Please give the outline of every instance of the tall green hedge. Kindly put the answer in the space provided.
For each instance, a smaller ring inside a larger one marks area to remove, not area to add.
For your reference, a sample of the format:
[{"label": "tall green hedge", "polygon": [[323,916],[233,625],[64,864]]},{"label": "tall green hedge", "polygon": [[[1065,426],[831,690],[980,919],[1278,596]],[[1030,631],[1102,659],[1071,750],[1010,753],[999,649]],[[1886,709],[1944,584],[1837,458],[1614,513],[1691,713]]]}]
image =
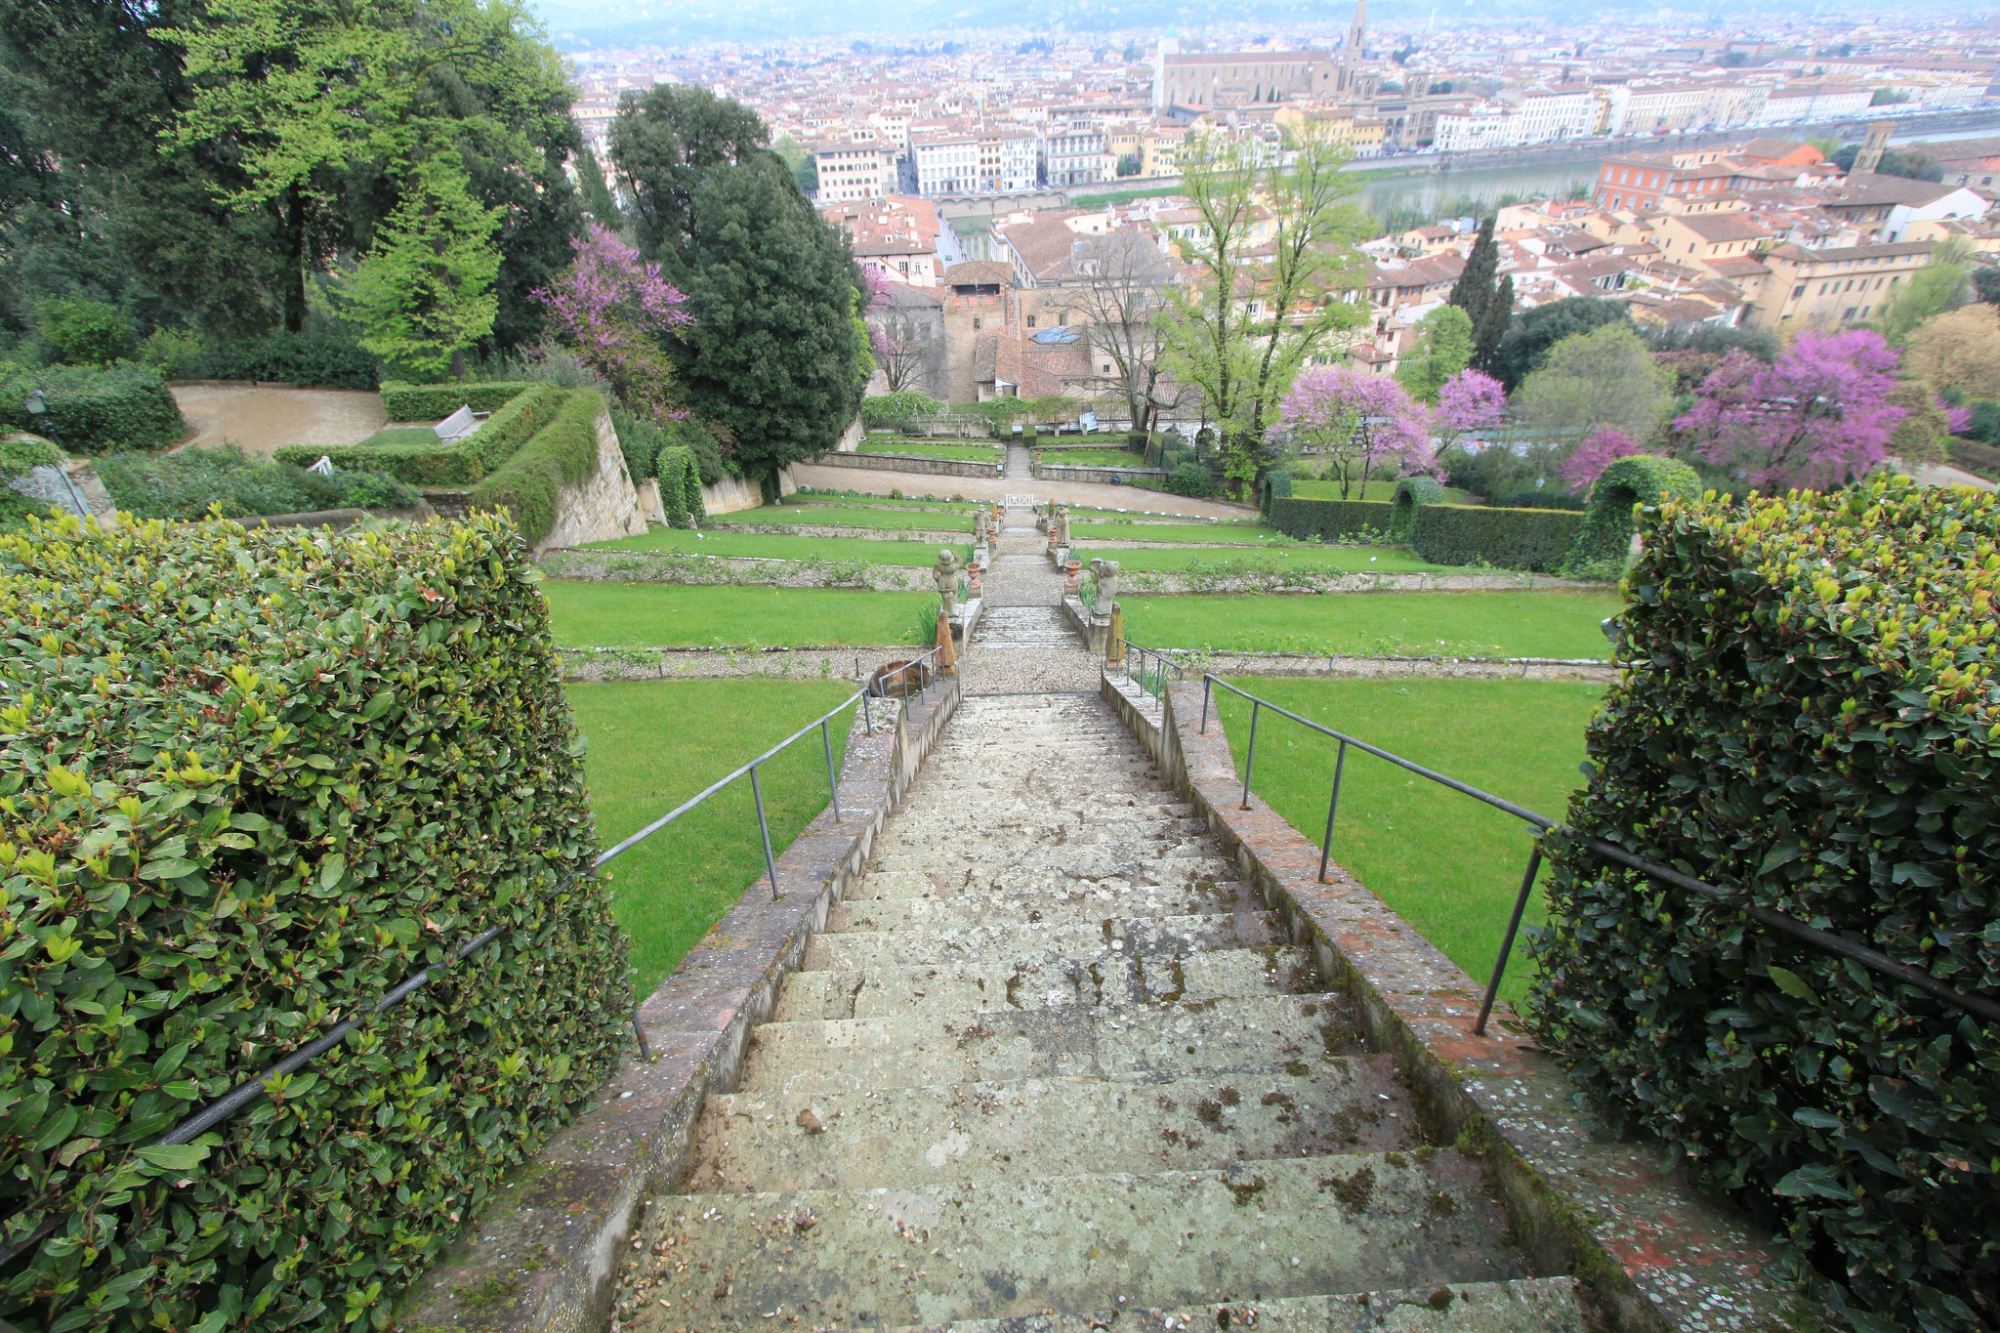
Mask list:
[{"label": "tall green hedge", "polygon": [[1256,489],[1260,510],[1268,519],[1272,504],[1277,500],[1290,498],[1293,494],[1293,479],[1288,470],[1274,469],[1267,472],[1257,480]]},{"label": "tall green hedge", "polygon": [[[396,1292],[445,1248],[499,1179],[590,1097],[618,1060],[632,1004],[624,943],[595,880],[573,880],[595,850],[579,755],[543,601],[510,524],[486,518],[373,533],[243,529],[225,520],[0,536],[0,613],[14,629],[0,652],[0,876],[0,1213],[9,1245],[51,1229],[0,1276],[0,1317],[23,1331],[380,1327]],[[367,1016],[383,993],[495,925],[501,935],[193,1145],[152,1146],[168,1128],[310,1040],[337,1017]]]},{"label": "tall green hedge", "polygon": [[1558,844],[1530,1014],[1541,1035],[1603,1107],[1673,1143],[1700,1180],[1775,1217],[1843,1300],[1857,1331],[1992,1329],[2000,1300],[2000,1026],[1748,920],[1735,903],[1773,908],[1880,951],[1962,991],[2000,1000],[2000,718],[1994,603],[2000,599],[2000,499],[1968,488],[1921,488],[1904,481],[1732,505],[1719,500],[1672,501],[1640,515],[1645,547],[1626,578],[1619,679],[1588,731],[1589,783],[1570,803],[1569,824],[1730,890],[1726,905],[1663,886]]},{"label": "tall green hedge", "polygon": [[529,384],[494,412],[473,434],[453,444],[429,442],[378,445],[365,443],[349,446],[284,446],[273,452],[276,460],[308,467],[324,454],[337,468],[384,473],[412,485],[438,487],[464,486],[479,482],[507,462],[523,445],[554,418],[566,398],[565,392],[549,384]]},{"label": "tall green hedge", "polygon": [[532,386],[529,382],[470,382],[429,385],[415,385],[389,380],[381,385],[381,399],[385,413],[390,421],[433,423],[448,416],[462,406],[469,406],[474,412],[495,412]]},{"label": "tall green hedge", "polygon": [[1447,490],[1436,478],[1428,476],[1413,476],[1400,479],[1392,495],[1390,533],[1392,539],[1403,544],[1412,540],[1416,512],[1420,507],[1445,503]]},{"label": "tall green hedge", "polygon": [[1583,515],[1565,511],[1438,505],[1418,506],[1411,525],[1410,542],[1421,557],[1435,563],[1456,566],[1483,563],[1500,568],[1528,571],[1553,571],[1567,559]]},{"label": "tall green hedge", "polygon": [[661,450],[657,458],[657,477],[663,508],[670,527],[685,528],[697,526],[705,511],[698,465],[693,452],[684,446],[670,446]]},{"label": "tall green hedge", "polygon": [[1636,504],[1655,507],[1670,499],[1691,499],[1702,494],[1701,480],[1691,465],[1676,459],[1651,455],[1631,455],[1614,460],[1597,479],[1590,492],[1585,517],[1567,562],[1572,572],[1616,572],[1626,561],[1634,531],[1633,511]]},{"label": "tall green hedge", "polygon": [[597,418],[605,409],[604,400],[596,390],[572,390],[553,419],[499,468],[474,488],[468,500],[474,509],[508,509],[524,541],[532,548],[555,526],[562,486],[587,480],[597,470]]},{"label": "tall green hedge", "polygon": [[1385,502],[1353,501],[1293,497],[1273,498],[1268,515],[1274,527],[1294,538],[1334,542],[1385,538],[1390,528],[1390,505]]},{"label": "tall green hedge", "polygon": [[[65,450],[76,455],[121,450],[151,450],[180,441],[189,431],[168,388],[156,370],[136,363],[125,362],[103,367],[53,366],[35,370],[0,363],[0,425],[54,437]],[[39,419],[27,411],[27,396],[38,387],[43,393],[47,412]]]}]

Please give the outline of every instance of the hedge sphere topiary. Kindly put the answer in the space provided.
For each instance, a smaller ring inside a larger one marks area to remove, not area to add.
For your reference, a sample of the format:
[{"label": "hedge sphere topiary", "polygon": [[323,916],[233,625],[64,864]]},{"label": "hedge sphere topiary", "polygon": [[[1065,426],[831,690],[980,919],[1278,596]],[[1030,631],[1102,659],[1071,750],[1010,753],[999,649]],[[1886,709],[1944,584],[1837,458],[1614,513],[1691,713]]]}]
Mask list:
[{"label": "hedge sphere topiary", "polygon": [[1586,511],[1566,568],[1579,571],[1608,565],[1623,566],[1634,532],[1634,506],[1639,505],[1653,507],[1671,499],[1690,499],[1702,494],[1700,478],[1691,466],[1677,459],[1645,454],[1623,456],[1607,466],[1592,487]]}]

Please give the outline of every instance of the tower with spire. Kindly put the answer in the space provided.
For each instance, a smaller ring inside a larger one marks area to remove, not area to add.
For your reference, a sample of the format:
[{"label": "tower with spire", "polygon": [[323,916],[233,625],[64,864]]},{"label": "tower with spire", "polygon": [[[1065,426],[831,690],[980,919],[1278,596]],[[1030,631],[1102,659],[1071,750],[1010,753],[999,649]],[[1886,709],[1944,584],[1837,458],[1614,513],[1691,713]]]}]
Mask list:
[{"label": "tower with spire", "polygon": [[1356,0],[1353,21],[1343,52],[1339,73],[1339,90],[1343,93],[1352,93],[1356,87],[1366,37],[1366,0]]}]

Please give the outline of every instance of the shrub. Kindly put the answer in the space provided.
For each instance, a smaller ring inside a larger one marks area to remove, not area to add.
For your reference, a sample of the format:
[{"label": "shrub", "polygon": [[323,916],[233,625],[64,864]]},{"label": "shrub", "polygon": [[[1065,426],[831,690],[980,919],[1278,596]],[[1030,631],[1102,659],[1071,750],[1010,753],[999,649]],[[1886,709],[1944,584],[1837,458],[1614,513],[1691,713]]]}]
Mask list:
[{"label": "shrub", "polygon": [[705,514],[702,486],[697,463],[691,451],[681,446],[671,446],[661,452],[658,483],[668,523],[677,528],[693,528]]},{"label": "shrub", "polygon": [[79,296],[69,296],[43,302],[37,309],[37,330],[43,340],[58,352],[62,361],[76,365],[101,365],[113,363],[125,357],[131,348],[132,330],[124,314],[116,306]]},{"label": "shrub", "polygon": [[190,330],[161,326],[154,329],[139,345],[136,359],[155,370],[166,380],[189,378],[199,374],[203,364],[204,352],[199,336]]},{"label": "shrub", "polygon": [[1269,517],[1274,527],[1292,537],[1312,541],[1349,542],[1361,539],[1386,537],[1392,520],[1392,504],[1376,501],[1351,501],[1290,497],[1272,500]]},{"label": "shrub", "polygon": [[325,330],[310,330],[298,333],[279,331],[254,341],[216,350],[206,358],[203,369],[207,377],[284,383],[302,387],[376,389],[379,372],[377,359],[350,337]]},{"label": "shrub", "polygon": [[1405,477],[1399,481],[1392,495],[1389,533],[1396,542],[1407,543],[1412,537],[1417,509],[1423,506],[1445,503],[1446,488],[1432,476],[1419,476]]},{"label": "shrub", "polygon": [[47,441],[38,438],[0,439],[0,531],[14,531],[27,527],[29,516],[49,517],[53,513],[51,506],[14,489],[10,483],[39,466],[60,465],[65,461],[62,451]]},{"label": "shrub", "polygon": [[566,400],[550,421],[495,471],[472,490],[469,501],[473,509],[508,509],[525,543],[532,549],[554,526],[563,485],[584,481],[595,473],[597,466],[597,417],[605,408],[603,397],[595,390],[578,390],[562,395]]},{"label": "shrub", "polygon": [[1289,472],[1281,469],[1275,469],[1266,473],[1258,480],[1257,489],[1260,509],[1268,519],[1273,501],[1290,497],[1293,493],[1293,481]]},{"label": "shrub", "polygon": [[[443,1251],[501,1178],[587,1100],[616,1064],[632,1008],[624,944],[588,867],[595,841],[545,606],[510,526],[492,517],[382,532],[246,531],[230,523],[135,524],[88,535],[71,520],[37,536],[0,536],[0,613],[17,630],[2,662],[0,928],[9,944],[0,990],[0,1209],[11,1241],[53,1228],[7,1269],[0,1316],[26,1332],[342,1325],[384,1320],[396,1291]],[[311,1039],[336,1016],[362,1018],[360,1029],[234,1119],[185,1147],[150,1146],[170,1127]],[[369,1017],[378,997],[492,927],[499,936],[395,1009]]]},{"label": "shrub", "polygon": [[466,382],[447,384],[417,385],[391,381],[382,384],[381,397],[386,416],[393,422],[436,423],[464,405],[476,412],[495,412],[531,386],[525,382]]},{"label": "shrub", "polygon": [[1501,568],[1529,571],[1551,571],[1561,566],[1572,547],[1583,516],[1574,512],[1538,509],[1428,505],[1417,508],[1411,530],[1411,543],[1421,557],[1438,564],[1457,566],[1482,563]]},{"label": "shrub", "polygon": [[1588,732],[1589,784],[1570,802],[1569,825],[1728,889],[1724,904],[1662,886],[1558,841],[1530,1014],[1542,1037],[1602,1106],[1675,1144],[1699,1179],[1785,1225],[1801,1256],[1843,1287],[1856,1329],[1989,1329],[2000,1306],[2000,1160],[1992,1109],[2000,1099],[2000,1026],[1745,919],[1745,904],[1779,910],[1971,993],[2000,995],[2000,819],[2000,716],[1992,603],[2000,587],[2000,502],[1987,493],[1882,480],[1836,495],[1798,493],[1736,507],[1719,500],[1673,501],[1641,513],[1644,550],[1625,580],[1632,602],[1622,616],[1621,674]]},{"label": "shrub", "polygon": [[1592,487],[1584,520],[1566,564],[1573,572],[1624,566],[1634,532],[1633,512],[1635,504],[1656,507],[1670,499],[1691,499],[1702,493],[1700,478],[1689,464],[1671,458],[1639,454],[1616,459],[1604,469]]},{"label": "shrub", "polygon": [[218,504],[224,517],[243,517],[352,507],[399,508],[415,504],[419,496],[410,487],[380,473],[338,470],[331,479],[293,464],[249,458],[234,445],[215,448],[191,448],[164,455],[119,454],[106,458],[99,466],[99,476],[119,509],[143,519],[200,519]]},{"label": "shrub", "polygon": [[1554,486],[1526,488],[1501,491],[1487,498],[1490,505],[1497,508],[1560,510],[1582,513],[1588,509],[1588,499]]},{"label": "shrub", "polygon": [[[70,453],[89,454],[121,449],[153,449],[176,442],[187,434],[187,427],[170,392],[156,371],[133,362],[103,368],[54,366],[31,372],[18,367],[0,367],[0,422],[15,428],[52,436]],[[48,411],[39,421],[26,410],[27,394],[40,387]]]},{"label": "shrub", "polygon": [[1192,460],[1175,465],[1166,481],[1166,489],[1175,494],[1195,498],[1206,497],[1212,494],[1213,489],[1209,468]]},{"label": "shrub", "polygon": [[274,459],[307,467],[324,454],[336,468],[380,472],[412,485],[436,487],[466,486],[476,483],[507,462],[517,450],[554,417],[567,395],[550,385],[536,384],[523,387],[469,436],[455,444],[424,442],[413,444],[362,444],[350,446],[284,446],[274,451]]},{"label": "shrub", "polygon": [[936,416],[945,410],[945,404],[920,393],[904,391],[863,398],[859,414],[867,427],[899,427],[912,424],[924,417]]}]

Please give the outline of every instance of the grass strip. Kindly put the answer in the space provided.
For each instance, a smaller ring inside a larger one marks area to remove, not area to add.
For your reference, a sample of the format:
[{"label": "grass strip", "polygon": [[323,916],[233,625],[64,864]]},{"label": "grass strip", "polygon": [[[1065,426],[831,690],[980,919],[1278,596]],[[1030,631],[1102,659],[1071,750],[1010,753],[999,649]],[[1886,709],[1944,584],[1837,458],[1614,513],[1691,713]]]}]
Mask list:
[{"label": "grass strip", "polygon": [[553,632],[559,647],[645,648],[650,647],[746,648],[901,644],[912,641],[916,619],[924,607],[935,616],[936,594],[874,592],[838,589],[790,589],[754,586],[707,586],[546,580],[542,585],[550,607]]},{"label": "grass strip", "polygon": [[[1588,683],[1503,680],[1303,680],[1252,678],[1233,683],[1290,710],[1553,818],[1562,818],[1571,792],[1581,785],[1585,724],[1598,706],[1604,687]],[[1490,974],[1533,842],[1529,826],[1491,807],[1352,749],[1343,776],[1331,856],[1483,986]],[[1259,723],[1253,789],[1311,842],[1321,842],[1338,743],[1283,718],[1266,714]],[[1241,778],[1252,706],[1225,691],[1214,692]],[[1533,968],[1519,939],[1500,993],[1513,1002],[1525,996]],[[1538,923],[1546,917],[1542,893],[1535,893],[1525,920]]]},{"label": "grass strip", "polygon": [[1239,595],[1119,596],[1127,635],[1145,647],[1356,655],[1487,657],[1607,658],[1610,650],[1599,623],[1620,609],[1620,599],[1612,593],[1526,591],[1443,593],[1361,593],[1310,595]]},{"label": "grass strip", "polygon": [[999,464],[1005,453],[998,446],[954,444],[922,439],[889,438],[869,438],[860,444],[856,452],[867,455],[902,455],[994,464]]},{"label": "grass strip", "polygon": [[[659,526],[643,536],[627,537],[589,544],[588,549],[673,553],[727,557],[751,557],[854,562],[907,567],[929,567],[935,563],[941,544],[914,539],[886,541],[861,538],[816,537],[779,533],[696,532]],[[967,546],[954,546],[962,560]]]},{"label": "grass strip", "polygon": [[1438,572],[1444,568],[1427,562],[1406,549],[1389,547],[1342,547],[1296,546],[1267,549],[1239,549],[1197,546],[1176,548],[1084,548],[1078,556],[1086,563],[1094,556],[1117,560],[1125,572],[1168,571],[1225,576],[1233,571],[1294,570],[1385,573]]},{"label": "grass strip", "polygon": [[766,506],[715,516],[710,522],[716,524],[758,525],[822,525],[880,531],[964,531],[969,538],[971,529],[970,506],[958,512],[929,512],[921,510],[803,505],[787,504],[780,506]]}]

